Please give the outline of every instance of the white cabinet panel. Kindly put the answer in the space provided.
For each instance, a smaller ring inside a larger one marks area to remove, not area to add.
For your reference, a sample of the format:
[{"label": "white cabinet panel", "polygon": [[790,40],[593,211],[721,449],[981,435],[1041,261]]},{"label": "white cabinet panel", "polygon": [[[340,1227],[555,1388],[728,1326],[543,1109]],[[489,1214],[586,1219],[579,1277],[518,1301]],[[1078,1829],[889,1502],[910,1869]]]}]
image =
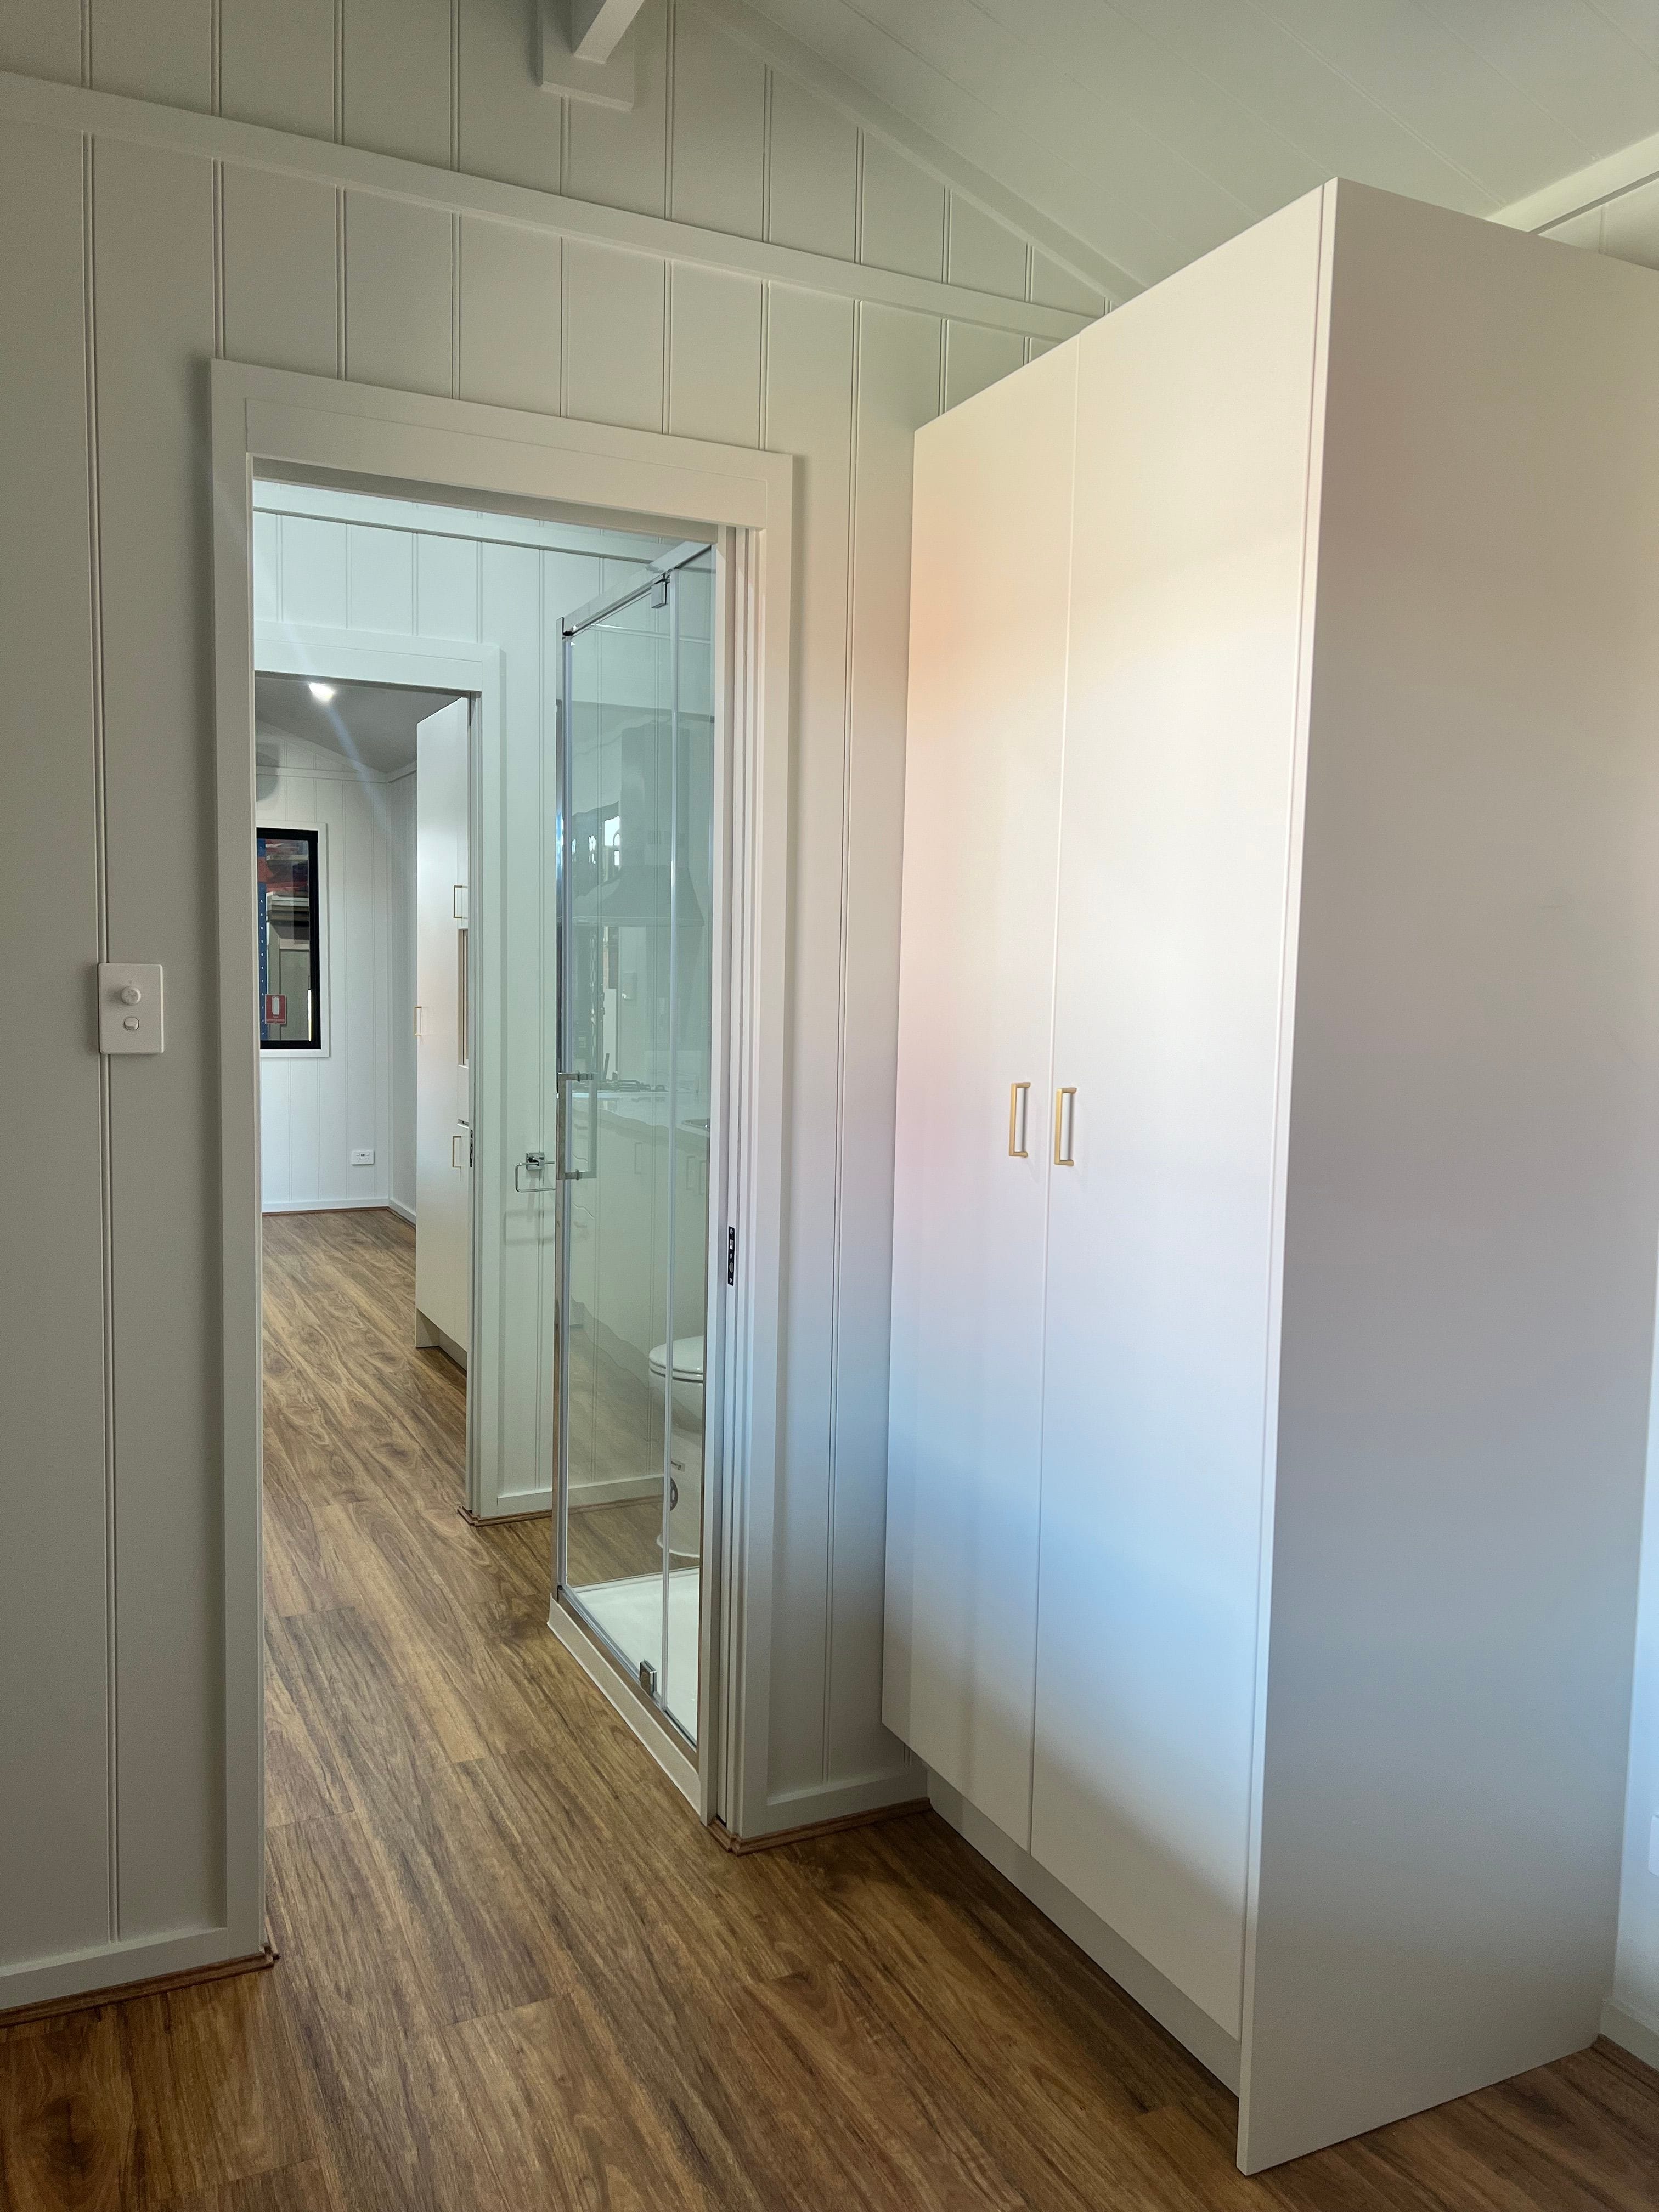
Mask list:
[{"label": "white cabinet panel", "polygon": [[416,1304],[419,1311],[465,1351],[470,1340],[471,1211],[470,1050],[466,1039],[465,915],[469,885],[470,750],[468,702],[459,701],[423,720],[416,727]]},{"label": "white cabinet panel", "polygon": [[[1285,921],[1307,465],[1315,358],[1319,209],[1308,201],[1236,243],[1224,261],[1175,278],[1079,339],[1078,467],[1054,1021],[1054,1085],[1075,1089],[1071,1165],[1052,1170],[1042,1428],[1042,1532],[1031,1850],[1046,1867],[1233,2035],[1239,2027],[1267,1346],[1279,996]],[[1051,1098],[1042,1119],[1057,1152]]]},{"label": "white cabinet panel", "polygon": [[[1000,386],[947,419],[917,448],[902,952],[884,1719],[924,1759],[1022,1844],[1029,1839],[1036,1607],[1048,1088],[1066,653],[1075,351],[1046,361],[1011,398]],[[1025,1084],[1024,1158],[1011,1157],[1011,1085]]]}]

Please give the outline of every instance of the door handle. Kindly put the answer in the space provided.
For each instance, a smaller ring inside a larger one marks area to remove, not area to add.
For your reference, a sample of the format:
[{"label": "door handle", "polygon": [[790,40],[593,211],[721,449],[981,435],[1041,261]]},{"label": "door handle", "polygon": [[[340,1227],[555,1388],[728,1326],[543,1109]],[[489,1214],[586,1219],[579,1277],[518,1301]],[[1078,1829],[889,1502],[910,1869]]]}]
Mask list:
[{"label": "door handle", "polygon": [[[599,1077],[594,1074],[574,1073],[561,1077],[558,1090],[559,1126],[556,1133],[557,1154],[560,1178],[564,1181],[591,1179],[598,1174]],[[569,1103],[572,1091],[578,1084],[588,1085],[590,1103],[587,1167],[579,1170],[569,1164]]]},{"label": "door handle", "polygon": [[1057,1090],[1055,1097],[1054,1161],[1056,1165],[1070,1167],[1075,1164],[1073,1152],[1076,1086],[1067,1086]]},{"label": "door handle", "polygon": [[1011,1158],[1029,1158],[1027,1136],[1030,1086],[1029,1081],[1011,1084],[1008,1152]]}]

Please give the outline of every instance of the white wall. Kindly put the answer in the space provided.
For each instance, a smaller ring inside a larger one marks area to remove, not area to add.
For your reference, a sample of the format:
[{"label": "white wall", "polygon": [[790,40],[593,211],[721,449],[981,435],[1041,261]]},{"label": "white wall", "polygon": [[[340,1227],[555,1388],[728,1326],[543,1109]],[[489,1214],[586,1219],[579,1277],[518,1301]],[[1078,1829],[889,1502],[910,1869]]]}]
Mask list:
[{"label": "white wall", "polygon": [[[392,1191],[398,1113],[393,1035],[403,1012],[394,995],[395,961],[408,926],[398,910],[404,871],[397,838],[402,820],[391,796],[413,773],[392,781],[319,745],[265,730],[258,736],[262,757],[276,757],[280,774],[273,793],[256,804],[259,826],[319,830],[322,897],[323,1027],[321,1052],[264,1052],[260,1065],[262,1203],[267,1211],[348,1205],[384,1206]],[[373,1165],[352,1166],[349,1153],[361,1147],[374,1150]]]},{"label": "white wall", "polygon": [[[28,676],[0,693],[0,746],[26,764],[26,805],[0,811],[20,850],[1,880],[46,884],[27,919],[23,1011],[51,1043],[26,1094],[7,1093],[7,1146],[51,1255],[54,1296],[9,1316],[9,1371],[27,1377],[0,1424],[40,1464],[0,1542],[24,1600],[0,1608],[0,1677],[52,1684],[0,1745],[0,2004],[206,1956],[222,1917],[214,864],[204,361],[214,356],[793,453],[801,467],[787,1293],[769,1792],[779,1815],[809,1820],[915,1788],[878,1715],[897,897],[912,430],[1100,308],[1100,298],[905,154],[731,44],[686,0],[649,0],[640,24],[641,99],[629,115],[566,105],[530,80],[527,0],[351,0],[337,52],[335,15],[228,0],[23,0],[1,16],[0,105],[5,391],[0,468],[29,495],[28,563],[0,610],[0,662]],[[167,963],[168,1052],[105,1068],[85,1036],[83,969],[100,951]]]}]

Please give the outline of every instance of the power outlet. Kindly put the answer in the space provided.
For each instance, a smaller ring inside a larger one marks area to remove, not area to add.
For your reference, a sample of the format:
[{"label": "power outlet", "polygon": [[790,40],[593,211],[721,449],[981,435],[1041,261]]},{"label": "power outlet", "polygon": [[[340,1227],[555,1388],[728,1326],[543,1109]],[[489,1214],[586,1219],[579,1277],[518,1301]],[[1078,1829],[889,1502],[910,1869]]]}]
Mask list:
[{"label": "power outlet", "polygon": [[375,1152],[374,1148],[356,1148],[350,1152],[350,1164],[354,1166],[367,1165],[374,1165],[375,1159]]}]

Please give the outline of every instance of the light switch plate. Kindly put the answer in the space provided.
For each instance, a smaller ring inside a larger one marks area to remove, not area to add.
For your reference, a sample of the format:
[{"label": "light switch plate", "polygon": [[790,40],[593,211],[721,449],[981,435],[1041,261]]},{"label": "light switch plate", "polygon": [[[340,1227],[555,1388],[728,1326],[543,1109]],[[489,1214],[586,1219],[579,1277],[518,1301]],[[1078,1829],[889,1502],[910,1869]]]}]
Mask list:
[{"label": "light switch plate", "polygon": [[160,963],[122,962],[100,963],[97,971],[100,1052],[112,1054],[157,1054],[164,1050],[163,970]]},{"label": "light switch plate", "polygon": [[374,1148],[356,1148],[350,1152],[350,1164],[354,1166],[374,1164],[375,1152]]}]

